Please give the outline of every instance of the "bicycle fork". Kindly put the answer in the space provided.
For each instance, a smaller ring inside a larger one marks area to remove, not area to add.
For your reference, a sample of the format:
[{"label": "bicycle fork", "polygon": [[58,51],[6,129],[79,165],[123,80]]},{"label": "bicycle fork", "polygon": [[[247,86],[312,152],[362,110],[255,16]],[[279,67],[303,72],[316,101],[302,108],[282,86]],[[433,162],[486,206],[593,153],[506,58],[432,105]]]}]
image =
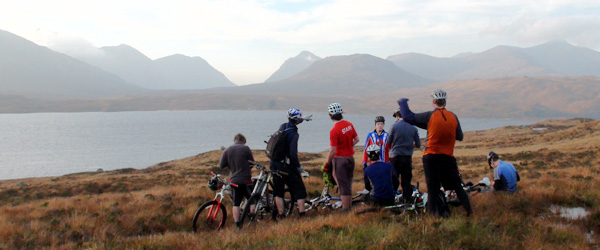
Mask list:
[{"label": "bicycle fork", "polygon": [[[211,223],[215,221],[221,207],[223,195],[217,194],[217,195],[214,200],[215,201],[217,201],[217,204],[214,204],[212,205],[206,218],[207,221],[211,222]],[[220,195],[222,197],[219,199],[216,198]]]}]

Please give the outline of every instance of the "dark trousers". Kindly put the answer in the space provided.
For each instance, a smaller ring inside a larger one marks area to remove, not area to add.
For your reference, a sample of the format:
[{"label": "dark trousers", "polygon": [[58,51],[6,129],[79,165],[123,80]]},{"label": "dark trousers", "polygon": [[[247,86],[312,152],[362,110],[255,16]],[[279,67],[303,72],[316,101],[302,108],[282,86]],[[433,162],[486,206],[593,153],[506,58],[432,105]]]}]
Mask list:
[{"label": "dark trousers", "polygon": [[445,200],[444,195],[440,189],[441,185],[447,190],[455,190],[457,196],[467,213],[469,215],[472,211],[469,199],[466,191],[462,188],[456,158],[446,155],[438,154],[423,155],[423,165],[425,173],[429,200],[428,198],[427,209],[430,214],[445,217],[449,215],[449,211]]},{"label": "dark trousers", "polygon": [[411,184],[412,178],[412,156],[394,156],[396,157],[390,158],[390,162],[394,167],[398,175],[398,179],[394,183],[394,189],[397,190],[398,188],[398,183],[400,183],[402,187],[404,201],[409,202],[412,195],[413,189]]}]

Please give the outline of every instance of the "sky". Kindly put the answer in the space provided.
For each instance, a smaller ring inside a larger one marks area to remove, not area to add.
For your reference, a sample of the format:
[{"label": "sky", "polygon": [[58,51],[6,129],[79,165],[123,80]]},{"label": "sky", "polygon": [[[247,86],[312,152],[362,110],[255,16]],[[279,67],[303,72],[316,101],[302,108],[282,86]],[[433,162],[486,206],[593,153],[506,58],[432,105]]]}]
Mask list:
[{"label": "sky", "polygon": [[393,55],[414,52],[439,57],[450,57],[463,52],[481,52],[499,45],[529,47],[555,40],[564,40],[572,44],[600,51],[600,0],[501,0],[371,0],[367,1],[331,0],[175,0],[171,1],[157,0],[107,0],[101,1],[79,0],[1,0],[0,17],[0,28],[57,51],[72,55],[101,56],[100,47],[127,44],[152,59],[178,54],[201,57],[235,83],[241,85],[263,82],[287,60],[303,51],[309,51],[320,57],[364,53],[383,58]]}]

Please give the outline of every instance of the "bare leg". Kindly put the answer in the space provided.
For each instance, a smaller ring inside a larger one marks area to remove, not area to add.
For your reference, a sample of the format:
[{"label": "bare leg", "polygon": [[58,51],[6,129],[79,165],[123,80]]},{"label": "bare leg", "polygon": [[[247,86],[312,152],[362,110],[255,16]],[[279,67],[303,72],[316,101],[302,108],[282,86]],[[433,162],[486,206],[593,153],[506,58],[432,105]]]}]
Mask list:
[{"label": "bare leg", "polygon": [[233,214],[234,222],[238,222],[239,221],[240,213],[240,207],[238,206],[233,206],[233,210],[232,208]]},{"label": "bare leg", "polygon": [[276,204],[277,208],[279,214],[284,214],[284,202],[283,198],[279,197],[275,197]]},{"label": "bare leg", "polygon": [[300,199],[297,201],[298,205],[298,209],[299,213],[301,213],[305,212],[305,201],[304,199]]},{"label": "bare leg", "polygon": [[342,208],[345,210],[349,210],[351,208],[352,200],[352,196],[350,195],[341,195],[342,204]]}]

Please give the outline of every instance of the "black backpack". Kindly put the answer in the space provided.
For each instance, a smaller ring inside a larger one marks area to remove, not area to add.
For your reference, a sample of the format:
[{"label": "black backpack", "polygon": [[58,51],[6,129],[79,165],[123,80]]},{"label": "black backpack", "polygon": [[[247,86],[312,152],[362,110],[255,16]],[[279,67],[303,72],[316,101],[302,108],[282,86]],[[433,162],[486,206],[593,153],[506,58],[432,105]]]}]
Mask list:
[{"label": "black backpack", "polygon": [[286,124],[284,124],[276,132],[272,134],[267,142],[266,141],[267,145],[265,151],[266,156],[270,159],[274,161],[281,161],[285,159],[286,155],[286,149],[287,135],[294,131],[294,127],[286,128]]}]

